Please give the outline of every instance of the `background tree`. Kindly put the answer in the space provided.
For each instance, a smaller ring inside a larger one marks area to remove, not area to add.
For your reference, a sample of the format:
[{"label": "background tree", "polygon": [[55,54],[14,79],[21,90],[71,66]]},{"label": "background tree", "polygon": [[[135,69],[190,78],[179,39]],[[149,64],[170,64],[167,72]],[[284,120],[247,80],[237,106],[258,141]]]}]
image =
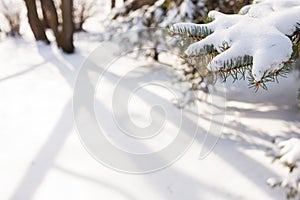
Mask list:
[{"label": "background tree", "polygon": [[115,0],[111,0],[111,9],[115,8],[116,4],[116,1]]},{"label": "background tree", "polygon": [[51,0],[40,0],[43,16],[44,21],[46,26],[51,28],[56,39],[58,46],[60,46],[60,35],[59,26],[58,17],[57,13],[56,8],[53,1]]},{"label": "background tree", "polygon": [[16,36],[20,36],[21,15],[23,10],[23,3],[22,1],[20,2],[12,0],[2,0],[0,3],[0,15],[2,23],[1,22],[0,29],[1,29],[9,36],[15,37]]},{"label": "background tree", "polygon": [[73,0],[62,0],[62,31],[60,35],[59,42],[64,52],[71,53],[74,51],[73,39],[74,27],[72,9],[73,11]]},{"label": "background tree", "polygon": [[75,32],[84,31],[83,25],[89,18],[93,17],[97,14],[99,13],[98,6],[98,1],[96,0],[74,0],[73,3],[73,16],[74,26]]},{"label": "background tree", "polygon": [[49,41],[45,33],[45,29],[44,25],[40,19],[39,18],[37,11],[36,1],[34,0],[25,0],[26,7],[27,9],[27,13],[29,24],[36,40],[39,41],[44,41],[47,43],[49,43]]},{"label": "background tree", "polygon": [[64,52],[69,53],[74,53],[73,36],[74,31],[73,12],[73,0],[62,0],[61,5],[62,21],[60,25],[57,10],[53,1],[51,0],[40,0],[41,4],[42,11],[45,23],[40,20],[38,15],[37,8],[35,0],[25,0],[27,9],[27,13],[29,21],[30,26],[35,36],[36,40],[40,40],[44,41],[49,42],[45,33],[46,26],[49,26],[51,28],[56,39],[57,44]]}]

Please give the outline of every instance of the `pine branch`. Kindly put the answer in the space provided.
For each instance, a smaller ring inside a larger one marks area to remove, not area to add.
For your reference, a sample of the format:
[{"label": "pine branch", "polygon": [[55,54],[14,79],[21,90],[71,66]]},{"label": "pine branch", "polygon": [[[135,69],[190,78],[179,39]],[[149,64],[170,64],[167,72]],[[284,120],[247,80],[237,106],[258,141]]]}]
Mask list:
[{"label": "pine branch", "polygon": [[178,23],[167,27],[167,29],[169,32],[170,36],[174,37],[177,36],[181,37],[182,38],[186,38],[193,39],[199,41],[203,39],[209,35],[213,33],[213,30],[209,28],[209,27],[205,25],[201,25],[186,23]]},{"label": "pine branch", "polygon": [[[281,18],[290,20],[288,24],[294,32],[292,35],[283,25],[280,25],[280,34],[275,31],[268,34],[264,34],[264,30],[275,27],[271,20],[278,19],[271,14],[262,16],[255,11],[260,9],[260,4],[248,9],[247,13],[243,15],[228,15],[215,11],[211,11],[208,15],[212,21],[207,24],[178,23],[168,27],[169,34],[173,37],[177,36],[183,39],[182,42],[194,40],[194,42],[188,46],[185,52],[181,57],[185,62],[197,69],[204,69],[209,71],[200,70],[200,75],[204,77],[215,76],[220,77],[225,83],[230,76],[234,81],[248,78],[250,88],[254,88],[256,91],[260,88],[267,90],[267,83],[272,82],[278,83],[278,77],[286,77],[291,68],[291,64],[300,56],[300,23],[295,20],[300,18],[287,18],[291,14],[297,16],[300,7],[291,7],[289,14],[280,15]],[[260,18],[264,26],[260,29],[253,29],[258,23],[258,18]],[[196,73],[192,71],[186,74],[189,78],[188,80],[195,78]],[[272,12],[280,12],[280,10],[275,10]],[[206,63],[208,57],[210,61]],[[261,32],[261,35],[256,32]],[[289,41],[286,36],[291,40]]]},{"label": "pine branch", "polygon": [[249,84],[248,83],[249,88],[254,88],[256,93],[260,87],[266,90],[268,90],[266,83],[273,82],[279,83],[278,78],[278,77],[282,77],[286,78],[288,73],[290,72],[292,62],[286,62],[282,68],[278,70],[271,72],[265,72],[265,74],[261,80],[257,82],[251,74],[248,76],[248,80]]},{"label": "pine branch", "polygon": [[[273,82],[279,83],[278,77],[286,77],[290,70],[291,66],[295,59],[299,57],[300,41],[300,29],[297,28],[297,31],[291,37],[293,44],[293,53],[290,60],[283,63],[285,65],[281,69],[273,71],[266,71],[260,81],[256,81],[251,73],[252,68],[253,64],[253,56],[247,55],[241,56],[223,61],[222,67],[215,71],[209,70],[200,76],[207,77],[216,75],[220,77],[223,82],[226,82],[229,77],[233,78],[233,82],[243,79],[244,80],[247,78],[249,82],[249,87],[255,89],[257,92],[259,88],[268,89],[266,83]],[[196,68],[196,63],[201,63],[201,59],[205,56],[209,56],[212,58],[219,54],[213,45],[206,45],[203,48],[195,49],[193,53],[190,55],[185,54],[180,57],[185,61]],[[177,28],[173,29],[175,34],[179,35],[186,35],[190,36],[190,35],[195,32],[189,31],[185,28]],[[231,48],[230,47],[227,42],[224,41],[219,49],[223,52]],[[196,29],[190,29],[194,31]],[[194,39],[196,38],[190,37]]]}]

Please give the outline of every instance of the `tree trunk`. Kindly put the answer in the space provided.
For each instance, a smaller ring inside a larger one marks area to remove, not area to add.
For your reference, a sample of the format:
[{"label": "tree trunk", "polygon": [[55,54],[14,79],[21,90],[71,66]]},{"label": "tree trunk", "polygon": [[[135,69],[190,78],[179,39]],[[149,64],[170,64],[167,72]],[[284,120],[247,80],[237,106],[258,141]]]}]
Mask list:
[{"label": "tree trunk", "polygon": [[111,9],[115,8],[116,1],[115,0],[111,0]]},{"label": "tree trunk", "polygon": [[[45,21],[52,30],[56,39],[57,40],[58,40],[60,36],[58,28],[59,24],[58,21],[58,17],[56,9],[53,1],[51,0],[40,0],[44,18]],[[59,46],[59,43],[58,44]]]},{"label": "tree trunk", "polygon": [[29,23],[35,38],[38,41],[45,41],[46,43],[50,43],[45,33],[45,28],[43,24],[39,18],[37,12],[36,4],[35,0],[25,0],[25,3],[27,8],[27,12]]},{"label": "tree trunk", "polygon": [[62,30],[59,41],[57,41],[60,45],[63,51],[67,53],[73,53],[74,51],[73,39],[74,27],[72,11],[73,5],[73,0],[62,0],[62,4],[61,5],[63,22],[62,23]]}]

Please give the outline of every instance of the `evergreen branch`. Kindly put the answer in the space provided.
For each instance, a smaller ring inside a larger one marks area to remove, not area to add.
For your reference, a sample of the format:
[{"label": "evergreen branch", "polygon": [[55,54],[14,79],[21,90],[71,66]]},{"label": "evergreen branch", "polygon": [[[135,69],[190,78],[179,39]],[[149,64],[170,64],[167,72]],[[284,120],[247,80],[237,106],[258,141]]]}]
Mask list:
[{"label": "evergreen branch", "polygon": [[186,39],[191,39],[197,41],[199,41],[205,38],[198,36],[189,35],[178,33],[173,33],[169,35],[172,37],[177,37],[175,36],[180,37]]},{"label": "evergreen branch", "polygon": [[[212,76],[216,76],[220,77],[223,82],[226,82],[229,77],[233,78],[233,82],[237,81],[238,80],[244,80],[248,77],[249,87],[250,88],[254,88],[256,93],[260,87],[266,90],[268,89],[266,83],[270,82],[274,82],[278,83],[278,77],[286,77],[286,75],[290,72],[291,66],[290,66],[293,62],[294,61],[289,61],[284,63],[284,67],[278,70],[265,72],[265,73],[262,79],[258,82],[256,81],[251,73],[251,69],[253,64],[253,57],[248,55],[246,55],[242,57],[236,57],[238,58],[228,60],[223,62],[223,67],[215,71],[208,70],[203,76],[205,77]],[[194,72],[192,71],[188,74],[193,74]]]},{"label": "evergreen branch", "polygon": [[203,48],[196,49],[193,53],[189,55],[185,54],[181,56],[184,59],[193,59],[198,58],[204,55],[212,55],[214,57],[218,53],[214,47],[214,45],[204,45]]},{"label": "evergreen branch", "polygon": [[297,60],[295,59],[299,58],[300,50],[300,23],[297,23],[296,30],[290,39],[291,39],[291,40],[293,44],[293,52],[292,56],[291,56],[293,60]]},{"label": "evergreen branch", "polygon": [[[286,77],[291,68],[290,64],[300,57],[300,23],[296,23],[295,27],[295,32],[289,37],[292,42],[292,55],[286,63],[287,58],[281,58],[282,62],[278,61],[276,65],[277,68],[282,67],[276,70],[272,69],[271,62],[269,67],[265,69],[264,62],[260,62],[255,69],[260,68],[266,70],[258,75],[252,71],[253,63],[253,57],[254,53],[250,51],[250,55],[244,55],[230,58],[241,51],[238,50],[242,46],[231,46],[235,44],[230,39],[227,41],[223,41],[219,39],[222,36],[216,27],[217,22],[224,25],[220,17],[220,20],[216,19],[214,25],[210,24],[202,25],[182,23],[183,24],[176,24],[168,27],[169,34],[172,36],[177,36],[184,38],[192,39],[198,41],[204,39],[203,41],[195,43],[189,46],[184,55],[180,56],[184,61],[190,65],[189,71],[184,73],[188,81],[191,81],[194,85],[196,79],[200,76],[205,78],[216,75],[225,83],[230,76],[234,81],[248,78],[249,87],[254,88],[256,92],[260,87],[267,91],[267,82],[279,82],[277,77]],[[279,49],[275,47],[270,49],[270,51],[274,51],[274,54],[269,53],[268,59],[273,62],[272,60],[276,60],[276,54]],[[190,70],[191,67],[195,69],[207,69],[204,67],[208,63],[209,70],[205,72],[202,70],[195,72],[195,70]],[[256,23],[256,21],[251,18],[249,18],[249,22]],[[284,32],[282,38],[286,38],[286,34]],[[277,46],[284,45],[279,42]],[[206,62],[208,57],[211,62]],[[226,15],[222,15],[222,18],[226,18]],[[213,35],[207,38],[207,36],[213,33]],[[232,50],[227,50],[231,48],[236,48]],[[217,56],[218,54],[222,54],[222,56]],[[211,31],[215,29],[215,33]],[[213,46],[218,44],[221,46]],[[267,45],[265,48],[269,48]],[[230,23],[229,27],[232,26]]]},{"label": "evergreen branch", "polygon": [[251,70],[253,58],[250,56],[246,55],[246,56],[233,59],[225,61],[224,62],[223,67],[215,71],[210,70],[206,72],[205,76],[217,75],[221,78],[223,82],[227,82],[227,78],[232,77],[234,82],[237,80],[241,80],[241,79],[245,80],[246,78],[246,72],[250,70]]},{"label": "evergreen branch", "polygon": [[279,76],[282,77],[286,78],[286,75],[290,72],[292,61],[289,61],[284,63],[284,67],[278,70],[265,72],[265,73],[261,80],[257,82],[254,78],[250,72],[248,77],[249,85],[248,83],[249,88],[254,88],[255,90],[256,93],[260,87],[261,87],[266,90],[267,90],[267,86],[266,83],[270,82],[274,82],[279,83],[278,78]]},{"label": "evergreen branch", "polygon": [[178,36],[184,38],[189,38],[197,40],[201,40],[209,35],[213,33],[213,31],[206,26],[204,25],[200,25],[188,23],[178,23],[167,27],[167,29],[169,32],[170,36],[175,37],[173,36]]}]

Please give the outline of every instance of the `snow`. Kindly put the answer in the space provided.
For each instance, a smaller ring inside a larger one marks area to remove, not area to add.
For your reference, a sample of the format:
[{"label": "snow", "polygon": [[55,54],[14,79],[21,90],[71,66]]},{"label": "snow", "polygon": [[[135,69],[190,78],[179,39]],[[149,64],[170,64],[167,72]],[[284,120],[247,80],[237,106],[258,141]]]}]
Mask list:
[{"label": "snow", "polygon": [[[289,189],[290,191],[286,193],[293,195],[291,191],[296,191],[300,189],[300,182],[299,184],[300,176],[300,139],[296,136],[294,137],[289,138],[291,139],[276,138],[274,141],[274,145],[270,151],[269,150],[268,155],[277,158],[280,162],[288,167],[289,167],[291,172],[285,177],[277,178],[272,177],[267,180],[267,183],[272,187],[281,186],[282,188]],[[295,196],[299,198],[299,193]]]},{"label": "snow", "polygon": [[291,139],[284,141],[279,142],[277,145],[280,149],[279,156],[281,156],[280,160],[281,162],[295,165],[297,161],[300,161],[300,139],[298,138],[291,138]]},{"label": "snow", "polygon": [[274,187],[279,186],[285,189],[290,197],[290,199],[299,199],[299,192],[297,195],[296,191],[299,191],[300,187],[299,181],[300,179],[300,175],[299,164],[297,164],[297,167],[286,177],[281,179],[271,178],[268,179],[267,182],[271,187]]},{"label": "snow", "polygon": [[[273,72],[282,68],[286,62],[290,59],[292,52],[292,43],[286,35],[292,35],[298,25],[296,24],[300,22],[300,1],[296,0],[280,1],[282,0],[267,0],[260,3],[248,6],[241,10],[241,14],[228,15],[215,11],[210,11],[208,16],[214,20],[211,23],[203,25],[188,24],[184,23],[179,23],[172,26],[170,30],[175,30],[179,28],[189,28],[193,27],[198,28],[205,27],[214,32],[204,39],[189,46],[185,53],[188,56],[196,56],[203,53],[203,48],[208,45],[212,45],[220,54],[215,57],[207,66],[208,70],[217,71],[223,67],[227,60],[235,60],[239,57],[247,55],[253,56],[253,60],[252,75],[257,82],[261,81],[266,72]],[[230,48],[223,52],[221,48],[224,42],[227,42]]]},{"label": "snow", "polygon": [[[169,167],[154,173],[135,175],[118,172],[106,167],[95,160],[83,146],[75,128],[72,101],[74,85],[82,63],[99,44],[97,34],[80,33],[75,36],[76,53],[71,55],[64,54],[53,44],[49,46],[34,41],[31,34],[27,32],[26,37],[15,39],[7,38],[0,43],[0,138],[0,199],[32,200],[63,199],[125,199],[188,200],[208,199],[284,199],[285,195],[284,191],[270,188],[265,181],[270,177],[284,177],[287,172],[285,166],[271,163],[271,158],[265,155],[266,149],[273,147],[272,138],[280,136],[287,139],[291,133],[300,134],[300,123],[296,95],[300,82],[295,73],[290,73],[286,79],[281,79],[279,84],[271,84],[268,91],[259,91],[255,93],[247,87],[247,83],[242,81],[233,86],[229,80],[226,84],[226,116],[223,124],[222,135],[214,149],[203,159],[198,159],[202,148],[206,147],[203,141],[212,122],[213,113],[209,102],[200,102],[187,105],[184,111],[184,117],[190,120],[191,125],[199,126],[199,134],[190,148],[179,160]],[[95,110],[98,121],[106,121],[103,125],[111,142],[130,152],[151,152],[156,151],[172,142],[178,128],[176,115],[182,111],[172,103],[174,95],[165,91],[164,88],[148,87],[141,91],[140,96],[133,96],[129,107],[132,121],[137,124],[146,126],[150,123],[149,115],[153,103],[163,105],[169,110],[165,132],[147,141],[134,141],[118,131],[111,117],[111,96],[114,89],[112,82],[134,65],[143,65],[133,76],[141,82],[150,79],[163,81],[180,96],[183,85],[171,84],[175,73],[166,66],[155,67],[153,61],[128,55],[113,63],[109,75],[105,76],[102,87],[97,90]],[[279,147],[299,146],[297,141],[289,140]],[[283,157],[292,155],[293,160],[297,160],[293,151],[286,151]],[[191,135],[191,126],[183,130],[186,135]],[[299,177],[299,171],[295,169],[293,178]],[[124,84],[124,89],[129,88],[130,84]],[[295,184],[290,178],[287,184]],[[217,134],[212,134],[212,138],[218,138]],[[171,60],[171,56],[166,55],[166,59]]]},{"label": "snow", "polygon": [[187,18],[191,20],[192,18],[193,20],[193,15],[194,7],[195,7],[192,1],[190,0],[185,0],[180,7],[180,15],[183,17],[187,16]]}]

